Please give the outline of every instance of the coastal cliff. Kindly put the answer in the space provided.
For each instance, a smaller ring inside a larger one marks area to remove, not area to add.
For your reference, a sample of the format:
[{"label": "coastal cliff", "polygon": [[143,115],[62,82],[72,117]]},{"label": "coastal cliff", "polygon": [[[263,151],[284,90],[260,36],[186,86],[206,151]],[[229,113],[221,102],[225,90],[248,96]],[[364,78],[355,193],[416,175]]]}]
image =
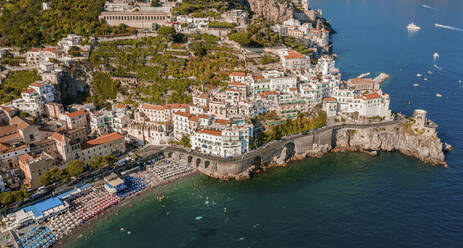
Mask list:
[{"label": "coastal cliff", "polygon": [[293,18],[294,14],[297,10],[296,6],[294,5],[293,1],[289,0],[246,0],[252,12],[256,15],[264,18],[271,22],[282,22],[289,19]]},{"label": "coastal cliff", "polygon": [[400,124],[382,127],[375,127],[356,129],[341,129],[335,130],[335,146],[333,152],[357,151],[366,152],[373,155],[377,151],[393,151],[397,150],[406,155],[414,157],[426,163],[437,165],[446,165],[442,142],[437,136],[436,132],[432,129],[428,130],[415,130],[412,126],[408,124],[409,119]]}]

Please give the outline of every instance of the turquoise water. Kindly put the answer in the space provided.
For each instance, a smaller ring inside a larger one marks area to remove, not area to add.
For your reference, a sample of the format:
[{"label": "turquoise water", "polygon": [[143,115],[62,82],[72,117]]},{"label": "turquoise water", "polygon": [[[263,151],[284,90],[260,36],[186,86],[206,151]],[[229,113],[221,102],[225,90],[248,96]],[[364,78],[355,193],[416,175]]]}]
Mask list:
[{"label": "turquoise water", "polygon": [[[160,203],[152,193],[136,203],[134,207],[125,209],[108,221],[103,221],[89,234],[68,246],[73,247],[320,247],[461,247],[463,243],[463,168],[461,168],[463,141],[461,104],[463,72],[463,32],[436,28],[435,23],[463,28],[463,1],[363,0],[311,0],[312,8],[321,8],[338,32],[334,37],[335,51],[340,56],[337,63],[346,78],[366,72],[388,72],[392,77],[382,88],[391,95],[393,111],[411,114],[414,108],[424,108],[439,125],[439,136],[453,145],[455,150],[447,156],[449,169],[430,166],[396,152],[382,153],[376,158],[357,153],[331,154],[322,159],[311,159],[293,163],[287,168],[275,168],[258,175],[253,180],[238,182],[221,182],[202,176],[192,177],[167,188],[166,199]],[[413,20],[423,29],[410,35],[404,27]],[[434,68],[432,55],[436,51],[441,55],[437,63],[441,70]],[[426,74],[427,81],[416,77],[417,73]],[[422,3],[436,8],[423,8]],[[435,98],[436,93],[442,94],[443,98]],[[413,87],[412,83],[419,83],[420,87]],[[203,216],[202,220],[194,220],[198,216]],[[119,231],[122,226],[126,231]]]}]

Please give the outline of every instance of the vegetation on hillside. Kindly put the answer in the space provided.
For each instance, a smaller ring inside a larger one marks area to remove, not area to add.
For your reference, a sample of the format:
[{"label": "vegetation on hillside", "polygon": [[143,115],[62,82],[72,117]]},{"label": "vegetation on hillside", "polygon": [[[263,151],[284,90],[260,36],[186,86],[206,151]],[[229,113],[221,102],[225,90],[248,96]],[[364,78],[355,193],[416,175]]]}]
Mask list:
[{"label": "vegetation on hillside", "polygon": [[42,79],[38,75],[36,71],[19,71],[15,72],[11,72],[6,79],[3,84],[0,84],[0,103],[8,102],[20,97],[22,91],[28,87],[32,82]]},{"label": "vegetation on hillside", "polygon": [[109,99],[115,99],[120,85],[120,82],[112,80],[109,74],[108,73],[100,72],[95,72],[93,78],[93,87],[95,90],[96,95],[95,96],[95,101],[98,105],[102,105],[103,101]]},{"label": "vegetation on hillside", "polygon": [[281,42],[280,36],[272,31],[270,28],[270,24],[263,22],[256,21],[248,26],[247,32],[240,32],[234,31],[229,34],[229,39],[239,43],[239,44],[243,46],[256,47],[271,47],[280,44]]},{"label": "vegetation on hillside", "polygon": [[[187,94],[191,85],[200,85],[204,83],[212,85],[223,85],[222,81],[228,78],[228,73],[238,67],[243,66],[243,62],[234,54],[232,49],[219,43],[219,38],[215,36],[206,34],[196,34],[184,38],[190,40],[190,44],[176,43],[172,41],[173,30],[164,29],[158,37],[145,37],[139,40],[123,40],[101,43],[90,56],[89,63],[94,71],[107,71],[110,76],[127,77],[137,77],[140,85],[137,85],[135,95],[126,95],[130,99],[160,104],[167,102],[172,103],[186,103],[191,101],[191,97]],[[121,94],[130,94],[125,91]]]},{"label": "vegetation on hillside", "polygon": [[173,15],[187,15],[191,14],[192,16],[199,17],[205,17],[209,16],[213,17],[217,16],[221,13],[234,8],[243,8],[239,0],[183,0],[181,4],[173,9]]},{"label": "vegetation on hillside", "polygon": [[27,49],[45,44],[55,44],[62,38],[71,33],[85,36],[85,37],[101,35],[120,34],[135,31],[123,25],[116,27],[109,26],[98,20],[98,16],[103,9],[105,0],[49,0],[50,8],[46,10],[42,10],[42,1],[26,0],[18,0],[14,1],[0,0],[0,5],[3,9],[0,16],[0,44],[7,46],[15,46]]}]

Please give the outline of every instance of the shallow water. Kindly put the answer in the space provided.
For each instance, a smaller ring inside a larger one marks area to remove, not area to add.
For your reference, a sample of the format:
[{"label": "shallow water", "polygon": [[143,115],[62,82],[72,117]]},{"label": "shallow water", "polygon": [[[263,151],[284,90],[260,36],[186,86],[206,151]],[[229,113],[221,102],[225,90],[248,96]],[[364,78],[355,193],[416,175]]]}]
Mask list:
[{"label": "shallow water", "polygon": [[[132,207],[122,210],[108,222],[101,222],[89,237],[80,239],[68,247],[320,247],[460,247],[463,242],[463,186],[462,177],[463,141],[461,104],[463,72],[463,32],[435,27],[435,23],[463,28],[463,1],[371,0],[311,0],[312,8],[321,8],[336,30],[334,52],[340,56],[337,63],[346,79],[367,72],[388,72],[392,77],[382,86],[391,96],[393,111],[409,114],[416,108],[426,109],[430,118],[439,124],[439,136],[454,146],[454,151],[447,156],[449,169],[430,166],[396,152],[382,153],[376,158],[357,153],[331,154],[322,159],[310,159],[293,163],[287,168],[274,168],[248,181],[236,182],[222,182],[202,176],[189,178],[166,188],[166,200],[159,202],[151,195],[146,196]],[[405,28],[412,20],[423,29],[410,34]],[[436,62],[442,71],[433,66],[433,52],[438,52],[441,56]],[[442,98],[435,97],[436,92],[442,94]],[[423,74],[423,78],[416,78],[417,73]],[[423,8],[423,3],[434,8]],[[413,83],[419,83],[420,87],[413,87]]]}]

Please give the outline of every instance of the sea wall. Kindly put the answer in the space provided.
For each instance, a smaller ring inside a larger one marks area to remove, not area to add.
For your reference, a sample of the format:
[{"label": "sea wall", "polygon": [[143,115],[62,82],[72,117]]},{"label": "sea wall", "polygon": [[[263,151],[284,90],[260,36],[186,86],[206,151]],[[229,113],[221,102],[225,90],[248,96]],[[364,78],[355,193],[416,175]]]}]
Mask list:
[{"label": "sea wall", "polygon": [[415,157],[423,162],[435,165],[446,165],[443,145],[436,132],[436,126],[427,126],[420,129],[416,128],[409,118],[381,123],[360,125],[342,125],[334,126],[308,133],[293,136],[273,141],[240,157],[232,159],[225,159],[220,157],[210,156],[193,151],[178,147],[167,147],[162,152],[165,158],[186,163],[196,168],[205,175],[223,180],[232,179],[241,180],[250,178],[253,174],[271,167],[280,166],[286,166],[289,161],[304,159],[308,157],[320,158],[329,152],[346,152],[357,151],[375,155],[377,151],[399,151],[406,155]]}]

